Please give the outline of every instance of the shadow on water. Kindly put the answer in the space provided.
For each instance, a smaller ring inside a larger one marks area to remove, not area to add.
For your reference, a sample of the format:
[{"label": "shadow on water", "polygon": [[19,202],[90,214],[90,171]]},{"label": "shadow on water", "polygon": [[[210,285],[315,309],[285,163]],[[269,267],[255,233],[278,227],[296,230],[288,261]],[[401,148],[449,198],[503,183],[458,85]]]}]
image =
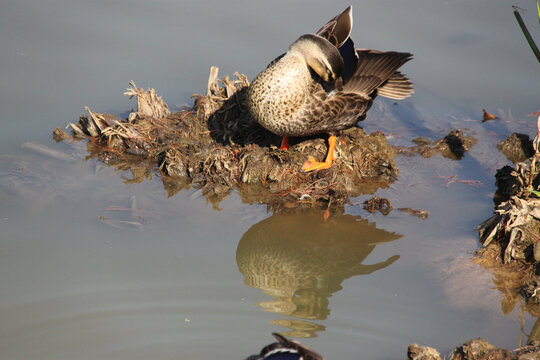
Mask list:
[{"label": "shadow on water", "polygon": [[315,337],[318,331],[324,330],[324,326],[312,322],[311,320],[325,320],[330,313],[329,298],[336,292],[342,289],[342,281],[354,276],[366,275],[389,266],[398,259],[400,255],[395,255],[384,261],[373,264],[362,264],[376,245],[400,239],[402,235],[386,231],[358,216],[335,214],[324,220],[324,213],[319,211],[305,211],[292,214],[275,213],[270,217],[252,226],[242,237],[237,247],[236,258],[239,271],[243,274],[245,283],[251,287],[258,288],[274,299],[256,304],[264,310],[293,317],[298,319],[275,318],[274,325],[289,327],[291,331],[282,333],[288,336],[297,337]]}]

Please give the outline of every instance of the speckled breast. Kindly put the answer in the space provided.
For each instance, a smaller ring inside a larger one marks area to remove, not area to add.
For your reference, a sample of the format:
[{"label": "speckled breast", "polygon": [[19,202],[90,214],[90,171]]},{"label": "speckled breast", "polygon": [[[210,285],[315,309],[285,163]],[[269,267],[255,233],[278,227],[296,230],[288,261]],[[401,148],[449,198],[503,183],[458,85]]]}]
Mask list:
[{"label": "speckled breast", "polygon": [[304,105],[308,96],[312,80],[311,75],[304,61],[295,56],[285,55],[282,59],[260,73],[251,83],[247,95],[247,106],[254,119],[271,132],[281,136],[299,136],[304,134],[304,124],[298,122],[297,115]]}]

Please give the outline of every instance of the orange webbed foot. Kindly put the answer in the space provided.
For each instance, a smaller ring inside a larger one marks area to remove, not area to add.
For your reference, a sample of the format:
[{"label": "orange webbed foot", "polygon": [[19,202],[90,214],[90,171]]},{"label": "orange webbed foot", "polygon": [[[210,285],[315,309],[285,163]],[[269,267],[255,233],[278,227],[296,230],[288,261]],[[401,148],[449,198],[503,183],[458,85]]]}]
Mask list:
[{"label": "orange webbed foot", "polygon": [[301,171],[306,172],[330,168],[333,162],[334,158],[334,151],[336,144],[336,135],[330,135],[328,140],[329,146],[328,152],[326,158],[324,162],[318,162],[310,155],[308,159],[302,166]]},{"label": "orange webbed foot", "polygon": [[309,156],[308,160],[304,163],[301,169],[301,171],[306,172],[330,168],[332,164],[331,163],[323,162],[317,162],[313,156]]}]

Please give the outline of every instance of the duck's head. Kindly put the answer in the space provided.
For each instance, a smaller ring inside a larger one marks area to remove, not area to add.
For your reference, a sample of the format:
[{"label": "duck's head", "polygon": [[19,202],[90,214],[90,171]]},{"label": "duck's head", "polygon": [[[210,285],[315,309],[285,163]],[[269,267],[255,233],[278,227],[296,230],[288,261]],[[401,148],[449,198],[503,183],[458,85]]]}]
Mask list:
[{"label": "duck's head", "polygon": [[322,80],[326,82],[331,82],[342,76],[344,67],[344,63],[343,59],[335,45],[324,38],[320,36],[312,34],[303,35],[292,44],[289,49],[289,53],[302,57],[310,68],[319,75]]}]

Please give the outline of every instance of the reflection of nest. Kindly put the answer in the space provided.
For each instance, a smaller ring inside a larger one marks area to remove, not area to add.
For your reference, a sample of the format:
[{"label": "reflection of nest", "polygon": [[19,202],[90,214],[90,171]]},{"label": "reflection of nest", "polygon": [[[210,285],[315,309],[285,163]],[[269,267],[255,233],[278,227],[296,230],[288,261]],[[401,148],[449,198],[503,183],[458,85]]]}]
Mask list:
[{"label": "reflection of nest", "polygon": [[340,289],[343,280],[356,275],[367,274],[387,266],[397,259],[397,255],[381,263],[363,266],[362,262],[378,243],[396,240],[402,236],[379,229],[373,224],[350,215],[331,216],[328,220],[323,221],[323,215],[315,212],[284,215],[276,214],[252,226],[240,240],[237,251],[237,263],[247,285],[261,289],[276,300],[259,304],[266,310],[312,319],[324,319],[328,313],[328,297]]},{"label": "reflection of nest", "polygon": [[[336,161],[330,169],[304,174],[298,172],[309,154],[321,160],[328,149],[323,138],[299,139],[292,139],[293,146],[285,152],[270,145],[279,143],[278,137],[268,132],[252,119],[245,107],[245,91],[249,85],[246,76],[237,74],[237,80],[217,79],[217,68],[212,68],[206,95],[194,95],[196,104],[171,115],[166,103],[152,89],[148,91],[138,88],[132,83],[125,95],[137,97],[138,111],[132,112],[127,120],[123,121],[111,115],[95,113],[89,110],[90,116],[82,116],[78,124],[71,124],[75,136],[90,139],[92,156],[124,170],[141,168],[145,171],[134,171],[134,181],[142,181],[152,174],[149,169],[159,166],[166,189],[170,195],[192,185],[202,188],[204,195],[216,206],[234,187],[246,202],[262,202],[280,207],[284,204],[343,204],[347,197],[373,192],[380,187],[385,187],[397,177],[397,171],[392,158],[396,153],[387,143],[385,137],[380,133],[368,135],[358,128],[352,128],[342,133],[335,151]],[[68,135],[57,129],[54,134],[56,139],[65,139]]]},{"label": "reflection of nest", "polygon": [[[478,250],[473,260],[493,273],[493,284],[496,289],[500,291],[503,296],[501,302],[501,309],[504,314],[509,314],[515,309],[518,304],[521,308],[520,312],[527,312],[535,319],[535,323],[529,333],[527,343],[534,341],[540,341],[540,305],[537,300],[537,293],[540,286],[533,271],[527,266],[522,263],[513,262],[509,264],[501,264],[500,259],[501,247],[499,243],[494,242],[487,247]],[[526,301],[523,301],[524,296]]]}]

